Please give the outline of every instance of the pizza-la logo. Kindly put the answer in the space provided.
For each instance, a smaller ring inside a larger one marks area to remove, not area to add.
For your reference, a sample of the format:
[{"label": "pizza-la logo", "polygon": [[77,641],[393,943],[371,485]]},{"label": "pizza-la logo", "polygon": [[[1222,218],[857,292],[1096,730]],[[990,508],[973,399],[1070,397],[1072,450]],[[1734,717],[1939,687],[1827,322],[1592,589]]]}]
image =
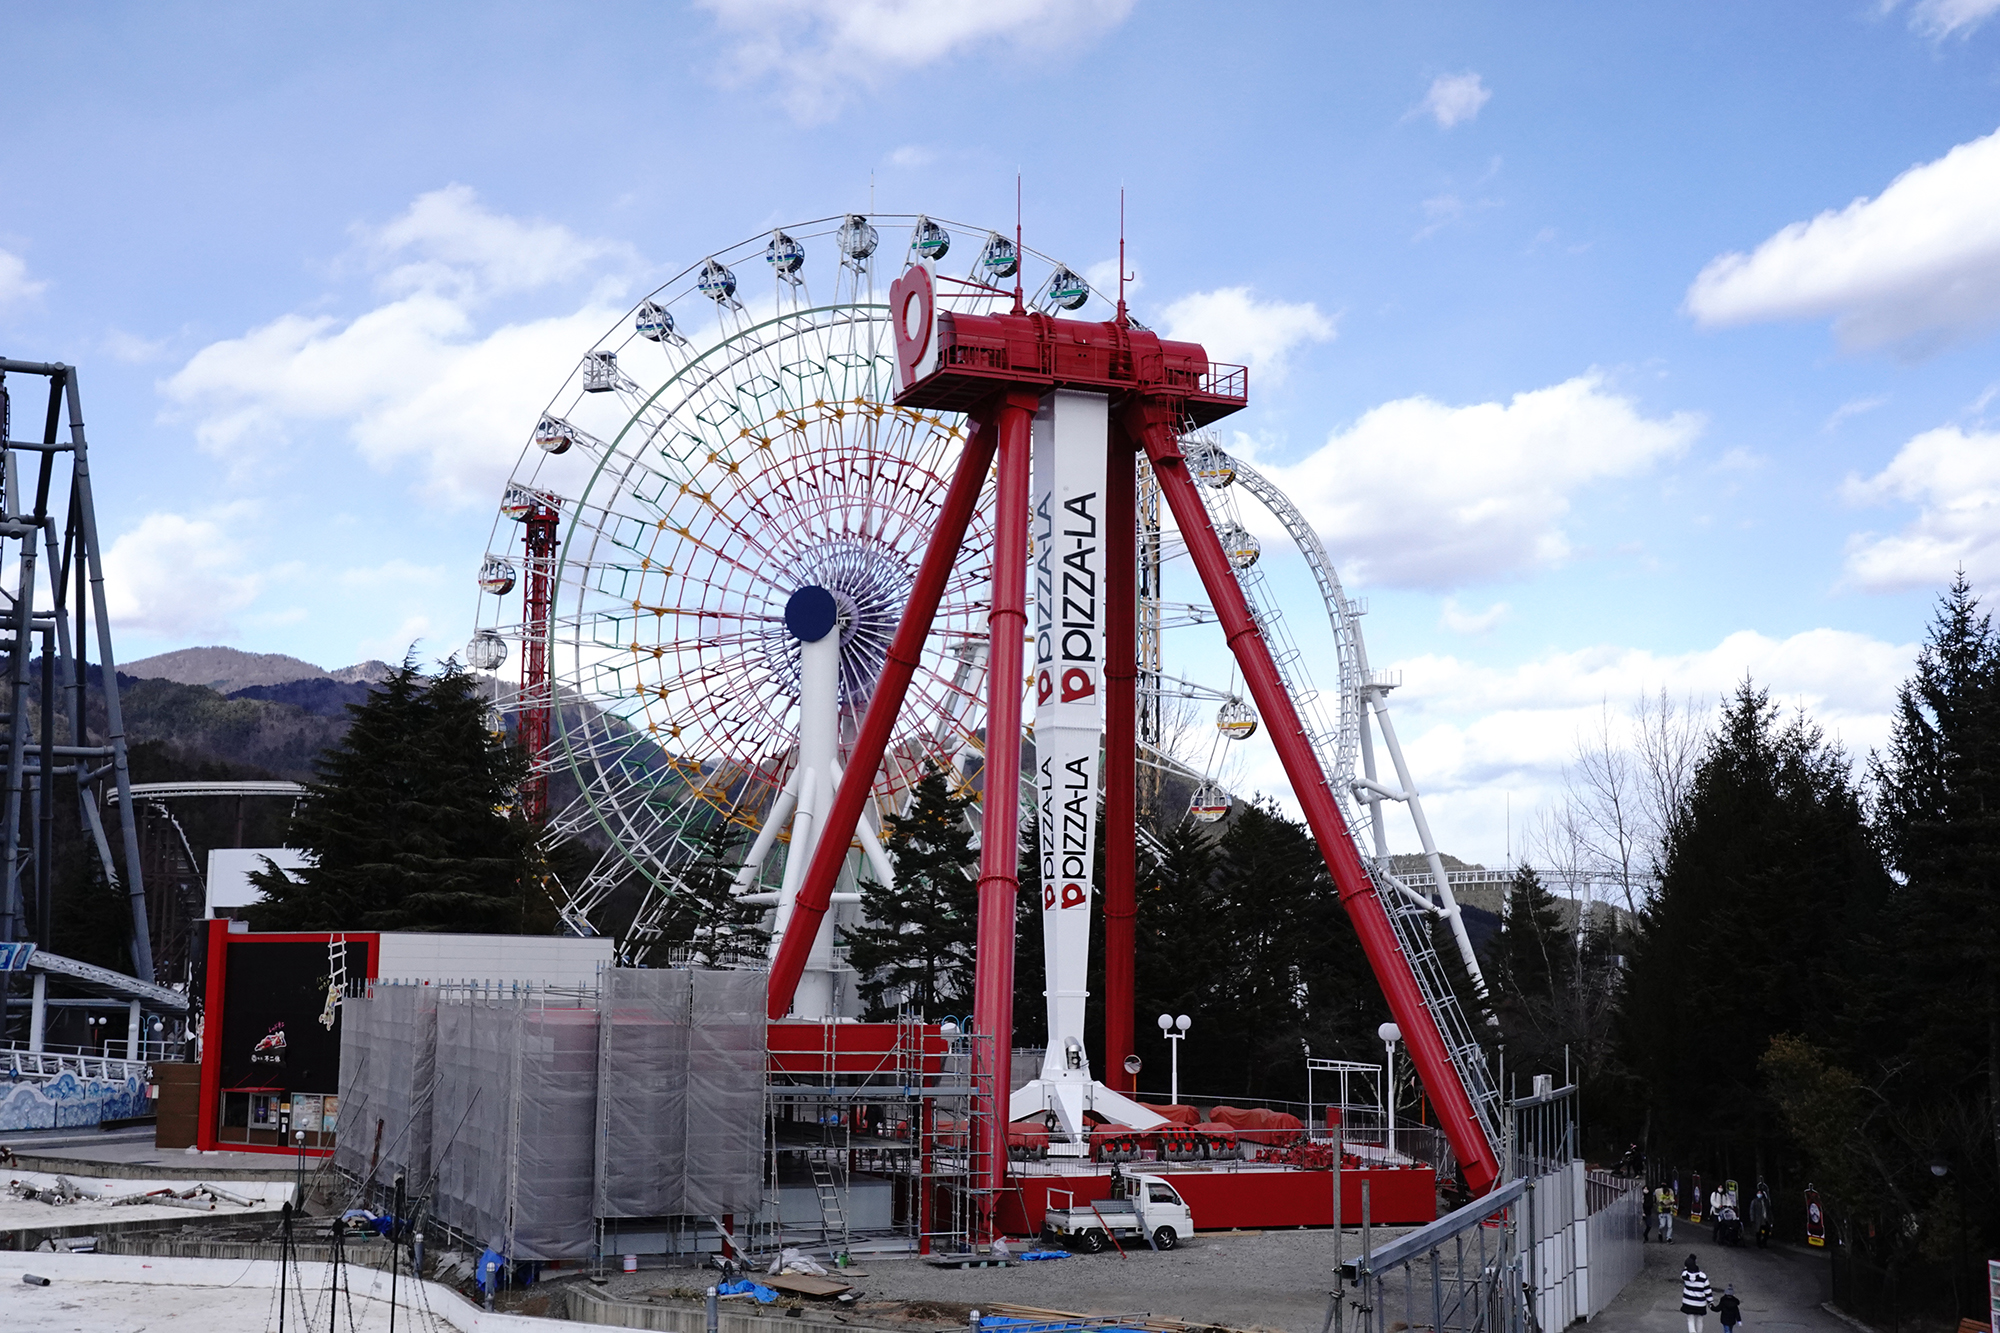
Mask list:
[{"label": "pizza-la logo", "polygon": [[1044,884],[1044,910],[1055,910],[1059,903],[1061,908],[1071,908],[1084,905],[1087,901],[1088,895],[1087,889],[1081,883],[1071,881],[1062,883],[1059,892],[1056,884]]},{"label": "pizza-la logo", "polygon": [[933,276],[926,264],[912,264],[891,286],[890,299],[901,384],[908,387],[931,368],[936,350],[933,346],[936,296]]}]

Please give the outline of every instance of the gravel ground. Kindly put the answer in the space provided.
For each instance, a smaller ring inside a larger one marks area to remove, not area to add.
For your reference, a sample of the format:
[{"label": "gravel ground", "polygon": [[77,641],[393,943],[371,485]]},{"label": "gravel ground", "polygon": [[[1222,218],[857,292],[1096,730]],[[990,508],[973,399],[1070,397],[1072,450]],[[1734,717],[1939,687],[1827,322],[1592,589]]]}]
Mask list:
[{"label": "gravel ground", "polygon": [[[866,1276],[851,1278],[863,1302],[892,1301],[919,1302],[956,1323],[969,1308],[991,1309],[996,1302],[1072,1313],[1140,1315],[1294,1333],[1320,1333],[1325,1315],[1334,1238],[1329,1230],[1292,1230],[1257,1233],[1213,1233],[1189,1238],[1170,1254],[1141,1248],[1123,1260],[1113,1251],[995,1269],[937,1269],[918,1259],[866,1256],[859,1264]],[[664,1277],[656,1271],[612,1278],[612,1294],[634,1296],[665,1285],[682,1285],[686,1277]],[[1342,1251],[1350,1259],[1359,1249],[1359,1232],[1349,1231]],[[1376,1228],[1378,1243],[1402,1234],[1402,1228]],[[866,1306],[855,1314],[857,1323],[868,1316]]]}]

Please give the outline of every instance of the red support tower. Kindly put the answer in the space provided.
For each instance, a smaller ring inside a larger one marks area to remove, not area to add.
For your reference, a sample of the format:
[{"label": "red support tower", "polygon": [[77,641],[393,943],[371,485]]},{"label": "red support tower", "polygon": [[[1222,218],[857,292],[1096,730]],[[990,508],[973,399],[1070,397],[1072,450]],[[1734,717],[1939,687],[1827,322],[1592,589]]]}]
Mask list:
[{"label": "red support tower", "polygon": [[517,737],[528,758],[531,771],[520,787],[520,807],[531,825],[539,826],[548,815],[547,775],[541,764],[548,744],[552,703],[549,678],[549,649],[554,587],[554,553],[558,544],[556,532],[560,514],[553,497],[536,494],[524,520],[524,610],[521,690],[518,706]]},{"label": "red support tower", "polygon": [[[1475,1193],[1496,1184],[1500,1169],[1437,1019],[1430,1012],[1277,670],[1179,452],[1180,432],[1241,409],[1247,401],[1247,371],[1213,364],[1197,344],[1166,340],[1120,317],[1104,324],[1055,319],[1039,313],[957,314],[940,309],[932,270],[918,263],[890,288],[899,375],[898,406],[969,413],[974,427],[945,511],[934,531],[896,642],[908,657],[927,631],[937,604],[926,579],[939,583],[965,538],[969,502],[997,451],[999,461],[975,1009],[975,1028],[994,1043],[991,1066],[975,1070],[985,1140],[979,1153],[982,1193],[996,1204],[1004,1187],[1012,981],[1022,681],[1020,652],[1025,590],[1027,419],[1040,396],[1058,389],[1103,394],[1111,401],[1108,447],[1117,457],[1106,478],[1127,491],[1134,485],[1133,453],[1145,452],[1335,883],[1444,1130]],[[890,668],[879,681],[795,903],[791,925],[771,966],[768,1006],[772,1019],[786,1015],[909,680],[893,648]],[[1134,504],[1124,497],[1105,512],[1117,525],[1106,684],[1115,699],[1105,780],[1112,828],[1129,823],[1133,648],[1129,578]],[[1121,1061],[1131,1035],[1131,842],[1118,832],[1107,837],[1106,876],[1107,1063]]]}]

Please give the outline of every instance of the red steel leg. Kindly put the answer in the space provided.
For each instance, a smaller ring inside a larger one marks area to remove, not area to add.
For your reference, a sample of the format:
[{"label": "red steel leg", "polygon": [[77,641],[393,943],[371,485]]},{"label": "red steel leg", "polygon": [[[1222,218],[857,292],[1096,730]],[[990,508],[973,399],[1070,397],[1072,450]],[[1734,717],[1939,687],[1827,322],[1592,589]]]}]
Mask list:
[{"label": "red steel leg", "polygon": [[995,540],[989,632],[988,693],[975,973],[974,1029],[980,1039],[991,1042],[975,1071],[975,1095],[987,1111],[978,1121],[981,1186],[988,1204],[984,1224],[989,1234],[1007,1171],[1007,1103],[1010,1080],[1018,875],[1019,805],[1027,567],[1030,526],[1031,427],[1039,397],[1015,391],[999,403]]},{"label": "red steel leg", "polygon": [[908,688],[921,659],[923,646],[994,456],[996,434],[987,418],[975,420],[921,561],[910,598],[889,649],[885,663],[819,838],[768,980],[767,1012],[771,1019],[782,1019],[790,1010],[798,984]]},{"label": "red steel leg", "polygon": [[1106,485],[1106,545],[1104,917],[1105,1038],[1101,1078],[1109,1087],[1136,1095],[1136,1077],[1125,1073],[1124,1062],[1133,1052],[1134,1029],[1136,804],[1137,624],[1136,589],[1136,473],[1134,443],[1125,431],[1114,425],[1110,433]]},{"label": "red steel leg", "polygon": [[1410,1055],[1475,1195],[1487,1191],[1499,1178],[1499,1165],[1418,985],[1327,784],[1326,777],[1249,610],[1178,449],[1172,414],[1164,405],[1143,404],[1127,409],[1127,427],[1140,435],[1177,524],[1320,849]]}]

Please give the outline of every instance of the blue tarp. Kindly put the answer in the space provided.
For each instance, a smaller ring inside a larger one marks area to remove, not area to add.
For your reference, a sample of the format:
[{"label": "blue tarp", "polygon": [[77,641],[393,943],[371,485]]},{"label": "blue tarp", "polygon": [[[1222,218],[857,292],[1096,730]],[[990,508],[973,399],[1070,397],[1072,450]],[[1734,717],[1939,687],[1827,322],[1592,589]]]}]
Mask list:
[{"label": "blue tarp", "polygon": [[717,1291],[720,1296],[750,1294],[761,1304],[772,1304],[777,1298],[777,1291],[745,1279],[740,1279],[735,1281],[718,1284]]}]

